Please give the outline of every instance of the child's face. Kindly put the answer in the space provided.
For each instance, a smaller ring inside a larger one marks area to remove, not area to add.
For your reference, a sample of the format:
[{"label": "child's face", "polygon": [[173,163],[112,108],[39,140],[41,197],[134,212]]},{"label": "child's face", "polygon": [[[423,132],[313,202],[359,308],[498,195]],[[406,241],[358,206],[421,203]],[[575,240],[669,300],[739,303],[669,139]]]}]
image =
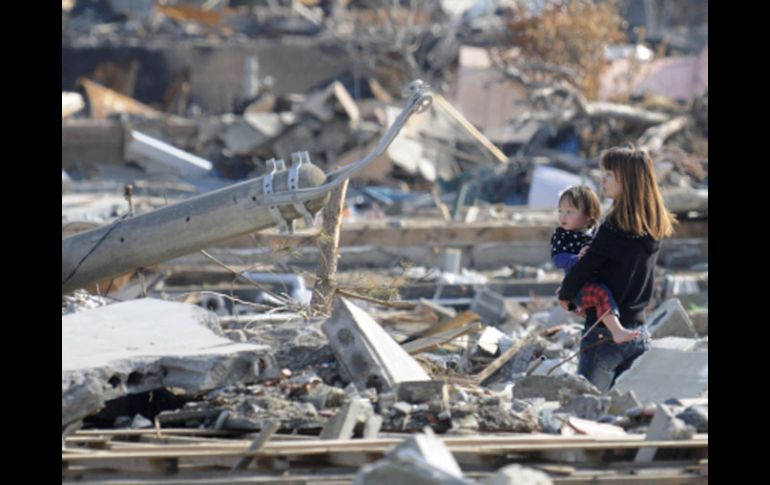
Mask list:
[{"label": "child's face", "polygon": [[608,170],[603,172],[602,177],[602,190],[605,196],[616,201],[617,201],[622,194],[622,186],[616,175],[613,171]]},{"label": "child's face", "polygon": [[571,231],[579,230],[583,231],[587,229],[590,221],[589,218],[578,209],[571,205],[569,201],[564,200],[559,203],[559,224],[563,229]]}]

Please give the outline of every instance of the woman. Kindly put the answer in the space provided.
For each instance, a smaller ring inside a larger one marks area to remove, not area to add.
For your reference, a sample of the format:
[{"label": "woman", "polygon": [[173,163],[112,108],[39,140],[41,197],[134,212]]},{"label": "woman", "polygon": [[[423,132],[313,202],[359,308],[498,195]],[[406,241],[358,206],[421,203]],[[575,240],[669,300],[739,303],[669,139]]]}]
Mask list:
[{"label": "woman", "polygon": [[[649,305],[653,290],[653,274],[662,239],[671,236],[676,220],[666,209],[656,181],[652,160],[646,152],[633,148],[616,147],[601,153],[600,166],[603,171],[602,189],[605,196],[612,199],[613,203],[593,240],[584,255],[565,277],[558,293],[559,303],[566,309],[584,284],[589,281],[601,281],[610,289],[618,305],[622,325],[629,330],[640,329],[645,321],[644,309]],[[611,388],[617,376],[630,367],[631,363],[647,349],[645,332],[628,343],[614,344],[608,329],[601,323],[597,323],[595,309],[587,309],[578,368],[578,372],[604,392]]]}]

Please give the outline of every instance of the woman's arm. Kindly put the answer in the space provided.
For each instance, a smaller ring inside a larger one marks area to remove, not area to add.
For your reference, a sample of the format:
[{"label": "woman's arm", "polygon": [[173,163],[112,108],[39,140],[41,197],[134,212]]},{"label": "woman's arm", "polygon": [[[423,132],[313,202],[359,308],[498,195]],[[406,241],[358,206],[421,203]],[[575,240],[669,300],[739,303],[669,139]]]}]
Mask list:
[{"label": "woman's arm", "polygon": [[608,239],[607,232],[600,230],[588,248],[585,254],[572,268],[562,281],[561,288],[558,296],[560,300],[565,300],[570,301],[574,299],[584,284],[588,281],[592,274],[600,268],[609,260]]}]

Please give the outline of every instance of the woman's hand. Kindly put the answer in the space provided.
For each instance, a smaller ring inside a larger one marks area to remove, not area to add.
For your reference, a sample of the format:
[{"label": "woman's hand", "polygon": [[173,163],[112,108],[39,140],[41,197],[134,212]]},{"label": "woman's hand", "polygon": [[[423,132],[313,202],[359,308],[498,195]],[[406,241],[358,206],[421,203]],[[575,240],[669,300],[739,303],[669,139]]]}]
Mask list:
[{"label": "woman's hand", "polygon": [[[566,311],[570,312],[570,306],[571,302],[568,300],[562,300],[558,298],[559,293],[562,288],[558,288],[556,292],[558,304]],[[581,307],[577,307],[573,313],[581,317],[585,317],[585,312]]]},{"label": "woman's hand", "polygon": [[583,247],[578,254],[579,258],[581,258],[585,255],[588,250],[589,246],[587,245]]},{"label": "woman's hand", "polygon": [[562,306],[566,311],[570,311],[569,307],[570,301],[566,300],[563,300],[559,299],[559,294],[561,290],[560,286],[556,291],[557,300],[561,307]]}]

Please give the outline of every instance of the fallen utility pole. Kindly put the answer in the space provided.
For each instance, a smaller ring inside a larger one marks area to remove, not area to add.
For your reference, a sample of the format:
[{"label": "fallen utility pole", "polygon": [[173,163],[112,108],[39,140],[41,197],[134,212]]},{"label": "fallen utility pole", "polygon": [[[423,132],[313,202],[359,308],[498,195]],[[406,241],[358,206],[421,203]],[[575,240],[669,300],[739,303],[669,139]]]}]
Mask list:
[{"label": "fallen utility pole", "polygon": [[122,218],[110,224],[62,239],[62,294],[141,268],[157,264],[222,242],[276,225],[285,233],[292,232],[293,220],[303,216],[307,226],[313,226],[315,214],[329,201],[329,192],[369,164],[384,152],[412,114],[425,111],[433,100],[425,83],[417,79],[408,85],[409,96],[405,107],[374,149],[367,157],[327,174],[311,163],[307,152],[292,153],[292,167],[287,171],[283,160],[271,160],[268,164],[269,173],[264,176],[239,183],[208,193],[138,216]]},{"label": "fallen utility pole", "polygon": [[[62,239],[62,294],[66,293],[98,281],[166,261],[227,240],[273,226],[287,224],[303,215],[293,205],[269,206],[265,201],[265,180],[268,176],[272,187],[267,190],[288,191],[291,170],[282,170],[188,199],[142,215],[120,219],[110,224]],[[295,166],[300,187],[318,187],[327,179],[321,168],[308,163]],[[327,202],[328,194],[322,194],[306,203],[306,211],[317,213]]]}]

